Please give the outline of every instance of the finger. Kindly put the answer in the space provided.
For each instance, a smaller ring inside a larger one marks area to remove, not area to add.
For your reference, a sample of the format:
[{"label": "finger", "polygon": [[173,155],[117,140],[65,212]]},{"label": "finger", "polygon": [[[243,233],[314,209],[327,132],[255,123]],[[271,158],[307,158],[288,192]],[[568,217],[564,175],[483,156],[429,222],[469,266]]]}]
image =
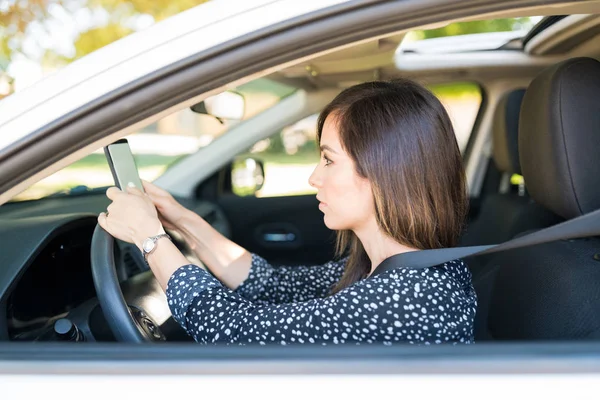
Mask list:
[{"label": "finger", "polygon": [[127,193],[139,196],[143,196],[145,195],[141,190],[134,186],[128,185],[126,189]]},{"label": "finger", "polygon": [[155,185],[147,181],[143,180],[142,179],[142,183],[144,188],[148,195],[152,196],[152,195],[156,196],[160,196],[162,193],[161,189],[159,188]]},{"label": "finger", "polygon": [[103,212],[98,215],[98,225],[106,231],[107,231],[106,227],[107,223],[107,218],[106,213]]},{"label": "finger", "polygon": [[150,183],[150,182],[143,179],[141,179],[142,184],[144,188],[144,189],[148,191],[148,190],[152,191],[154,189],[154,185]]},{"label": "finger", "polygon": [[159,193],[153,189],[148,190],[146,185],[144,187],[146,191],[145,195],[149,198],[154,205],[158,207],[159,206],[163,203],[164,196],[163,196]]},{"label": "finger", "polygon": [[119,188],[115,187],[111,187],[107,189],[106,194],[106,195],[109,199],[114,200],[118,195],[122,194],[122,192]]},{"label": "finger", "polygon": [[158,207],[162,206],[165,202],[165,197],[159,194],[146,191],[146,195],[156,207]]}]

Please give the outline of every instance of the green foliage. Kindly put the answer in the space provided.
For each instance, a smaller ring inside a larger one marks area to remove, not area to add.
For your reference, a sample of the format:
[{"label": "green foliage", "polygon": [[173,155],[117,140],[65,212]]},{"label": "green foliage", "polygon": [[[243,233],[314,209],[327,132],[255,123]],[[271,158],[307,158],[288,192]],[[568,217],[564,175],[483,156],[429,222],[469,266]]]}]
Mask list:
[{"label": "green foliage", "polygon": [[155,21],[159,21],[198,5],[204,3],[209,0],[130,0],[126,1],[120,0],[88,0],[88,6],[93,6],[102,7],[112,14],[119,13],[125,3],[131,11],[130,15],[141,14],[147,14],[153,16]]},{"label": "green foliage", "polygon": [[435,29],[414,31],[413,34],[417,39],[428,39],[432,38],[489,32],[501,32],[525,29],[531,26],[530,18],[527,17],[523,18],[513,18],[460,22],[452,23],[444,27]]},{"label": "green foliage", "polygon": [[471,82],[454,82],[446,84],[440,84],[432,85],[428,87],[436,96],[442,98],[453,97],[472,96],[481,97],[481,91],[480,87],[476,84]]},{"label": "green foliage", "polygon": [[109,13],[109,24],[99,27],[94,28],[80,34],[79,38],[75,41],[76,58],[84,56],[108,44],[124,37],[135,31],[127,26],[128,20],[133,17],[143,15],[151,15],[156,22],[164,19],[201,4],[209,0],[131,0],[127,1],[119,0],[88,0],[88,7],[101,7]]},{"label": "green foliage", "polygon": [[[75,51],[73,56],[58,54],[54,48],[41,49],[43,55],[39,61],[51,66],[58,66],[72,61],[134,32],[131,26],[131,19],[143,15],[151,15],[156,22],[203,3],[209,0],[47,0],[19,0],[3,4],[0,14],[0,71],[5,71],[10,61],[16,54],[24,53],[25,38],[28,33],[28,29],[33,23],[41,31],[47,30],[46,24],[54,18],[52,9],[62,8],[62,12],[72,15],[84,8],[95,10],[99,8],[103,9],[108,15],[107,23],[100,26],[92,26],[87,30],[80,32],[74,43]],[[34,42],[40,41],[34,37]]]},{"label": "green foliage", "polygon": [[76,53],[75,58],[79,58],[130,34],[133,30],[118,24],[111,24],[92,29],[82,33],[75,42]]},{"label": "green foliage", "polygon": [[22,0],[20,1],[10,1],[0,2],[0,29],[0,71],[5,71],[14,55],[22,51],[23,42],[25,38],[25,33],[30,24],[37,23],[43,27],[43,22],[50,18],[49,9],[52,6],[60,6],[64,0]]},{"label": "green foliage", "polygon": [[[169,156],[153,154],[136,154],[134,156],[137,168],[171,165],[182,157],[180,156]],[[100,168],[108,171],[109,166],[106,158],[104,154],[92,153],[68,166],[67,168],[75,169],[86,168]]]},{"label": "green foliage", "polygon": [[1,37],[0,38],[0,70],[4,70],[7,68],[11,51],[9,45],[8,46],[9,39],[8,41],[8,36],[3,36]]},{"label": "green foliage", "polygon": [[285,97],[289,95],[295,91],[295,88],[284,84],[280,84],[275,81],[267,79],[256,79],[241,85],[236,88],[237,91],[243,94],[264,93],[268,93],[275,96],[279,97],[280,99]]},{"label": "green foliage", "polygon": [[19,1],[9,1],[3,2],[0,14],[0,26],[6,35],[15,35],[24,33],[29,24],[35,21],[43,20],[49,16],[48,10],[51,5],[60,5],[64,0],[23,0]]}]

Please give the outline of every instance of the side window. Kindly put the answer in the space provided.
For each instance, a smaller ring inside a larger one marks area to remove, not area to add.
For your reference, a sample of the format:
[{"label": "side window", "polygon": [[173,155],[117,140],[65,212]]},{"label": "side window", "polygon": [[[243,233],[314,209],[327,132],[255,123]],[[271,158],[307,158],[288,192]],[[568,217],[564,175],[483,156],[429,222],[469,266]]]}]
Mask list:
[{"label": "side window", "polygon": [[[245,153],[239,155],[234,163],[234,171],[232,183],[232,189],[234,193],[241,196],[254,194],[258,197],[268,197],[302,195],[316,193],[316,189],[309,185],[308,180],[319,161],[320,156],[316,141],[316,126],[318,114],[314,114],[296,123],[286,127],[281,131],[266,139],[261,140]],[[250,158],[261,161],[264,167],[264,183],[261,189],[255,192],[246,188],[245,177],[238,173],[245,169],[235,167],[245,162]]]},{"label": "side window", "polygon": [[[208,145],[240,121],[236,120],[218,119],[212,116],[194,112],[187,108],[169,115],[126,137],[129,142],[137,164],[140,176],[144,180],[152,181],[162,174],[170,165]],[[30,200],[52,195],[66,195],[83,193],[98,188],[115,185],[102,148],[38,182],[11,200],[14,201]],[[264,78],[260,78],[232,89],[244,97],[245,101],[242,120],[248,119],[270,108],[287,96],[295,92],[296,88]]]},{"label": "side window", "polygon": [[[319,161],[319,153],[316,142],[316,125],[318,114],[314,114],[257,143],[248,151],[238,156],[234,162],[232,185],[233,192],[239,196],[254,195],[258,197],[292,196],[316,193],[316,189],[312,188],[308,183],[309,177]],[[431,85],[427,87],[441,100],[451,118],[461,153],[465,150],[483,99],[479,85],[469,82],[454,82],[447,84]],[[264,168],[264,181],[260,190],[255,191],[256,178],[253,174],[253,166],[246,165],[252,159],[262,161]]]},{"label": "side window", "polygon": [[464,153],[472,132],[482,101],[482,93],[479,85],[472,82],[453,82],[453,83],[430,85],[428,87],[440,100],[445,107],[452,121],[457,140],[461,153]]},{"label": "side window", "polygon": [[[180,159],[198,150],[205,142],[209,142],[213,136],[195,134],[199,131],[211,133],[217,137],[223,128],[209,117],[198,115],[187,109],[168,116],[136,132],[125,137],[128,141],[135,159],[140,177],[145,180],[152,181],[162,174],[168,166]],[[35,184],[11,200],[18,201],[35,199],[51,195],[57,196],[75,195],[88,192],[95,189],[114,185],[114,181],[107,162],[103,149],[101,148]]]}]

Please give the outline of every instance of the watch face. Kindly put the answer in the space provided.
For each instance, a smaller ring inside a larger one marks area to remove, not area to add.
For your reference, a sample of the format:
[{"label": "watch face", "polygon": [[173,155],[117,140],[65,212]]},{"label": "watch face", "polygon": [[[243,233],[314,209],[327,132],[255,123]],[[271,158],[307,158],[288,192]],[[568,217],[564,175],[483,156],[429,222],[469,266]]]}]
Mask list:
[{"label": "watch face", "polygon": [[151,252],[154,247],[154,242],[152,239],[148,238],[146,239],[145,239],[142,245],[143,250],[146,252]]}]

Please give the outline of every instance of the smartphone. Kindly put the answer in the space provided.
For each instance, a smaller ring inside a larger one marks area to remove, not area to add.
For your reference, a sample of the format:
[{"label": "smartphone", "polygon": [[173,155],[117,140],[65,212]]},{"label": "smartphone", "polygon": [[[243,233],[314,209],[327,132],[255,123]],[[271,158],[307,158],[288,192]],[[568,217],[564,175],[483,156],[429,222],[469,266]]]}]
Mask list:
[{"label": "smartphone", "polygon": [[127,139],[121,139],[105,147],[104,150],[106,156],[116,185],[119,189],[124,190],[130,185],[132,184],[143,192],[144,190],[138,171],[136,164]]}]

